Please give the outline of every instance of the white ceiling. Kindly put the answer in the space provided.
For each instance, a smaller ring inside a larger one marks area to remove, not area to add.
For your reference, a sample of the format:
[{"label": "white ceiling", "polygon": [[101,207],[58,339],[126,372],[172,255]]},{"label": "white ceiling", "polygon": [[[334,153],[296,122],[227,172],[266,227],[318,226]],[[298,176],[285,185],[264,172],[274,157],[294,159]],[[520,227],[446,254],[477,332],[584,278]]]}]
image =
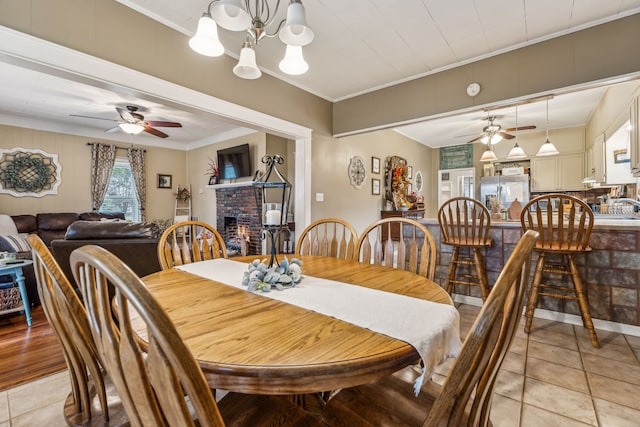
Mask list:
[{"label": "white ceiling", "polygon": [[[307,21],[314,31],[316,39],[303,51],[310,68],[303,76],[286,76],[279,72],[278,65],[284,53],[283,44],[276,38],[263,40],[256,50],[257,62],[263,71],[328,100],[335,101],[439,71],[594,25],[640,12],[640,0],[307,0],[303,0],[307,13]],[[0,77],[4,83],[0,98],[0,123],[140,144],[190,148],[215,142],[252,131],[197,111],[189,111],[131,91],[101,86],[88,81],[79,82],[29,69],[0,56]],[[431,120],[401,128],[400,132],[431,147],[461,144],[474,137],[486,124],[487,112],[473,111],[465,114]],[[119,0],[117,1],[190,36],[194,33],[199,18],[209,4],[209,0]],[[549,125],[551,129],[585,124],[602,94],[603,88],[554,97],[549,102]],[[120,133],[104,134],[119,119],[114,106],[140,105],[147,120],[181,121],[183,128],[159,128],[171,136],[163,140],[144,133],[133,137]],[[545,101],[519,106],[518,125],[536,125],[540,131],[545,127]],[[228,55],[236,57],[245,35],[219,29],[219,35]],[[503,128],[515,126],[515,107],[491,111]],[[79,118],[71,115],[99,117],[107,120]]]}]

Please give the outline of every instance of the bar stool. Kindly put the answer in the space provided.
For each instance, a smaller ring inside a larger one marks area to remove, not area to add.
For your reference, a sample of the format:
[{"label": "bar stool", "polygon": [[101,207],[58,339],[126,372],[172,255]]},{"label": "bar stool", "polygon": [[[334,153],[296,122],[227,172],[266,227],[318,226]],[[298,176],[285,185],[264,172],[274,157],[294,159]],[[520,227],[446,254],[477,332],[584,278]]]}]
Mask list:
[{"label": "bar stool", "polygon": [[[449,200],[442,205],[437,213],[441,232],[441,243],[453,246],[453,252],[449,267],[445,288],[450,295],[456,284],[472,286],[479,286],[483,302],[487,299],[489,292],[488,279],[485,264],[485,257],[482,250],[491,247],[492,239],[488,236],[490,224],[490,212],[483,204],[473,198],[463,197],[457,197]],[[468,266],[468,271],[457,274],[459,265]],[[466,250],[467,254],[461,254],[462,247]],[[472,266],[475,271],[473,275]]]},{"label": "bar stool", "polygon": [[[577,301],[581,314],[584,327],[589,331],[592,346],[596,348],[600,347],[591,317],[586,291],[574,259],[574,255],[590,252],[589,239],[593,225],[594,215],[588,205],[578,198],[563,194],[548,194],[534,198],[525,206],[521,214],[522,231],[535,230],[541,235],[534,248],[539,254],[525,312],[525,332],[529,334],[534,312],[540,296]],[[550,276],[545,277],[546,284],[542,282],[544,273],[555,275],[570,276],[572,286],[564,286]]]}]

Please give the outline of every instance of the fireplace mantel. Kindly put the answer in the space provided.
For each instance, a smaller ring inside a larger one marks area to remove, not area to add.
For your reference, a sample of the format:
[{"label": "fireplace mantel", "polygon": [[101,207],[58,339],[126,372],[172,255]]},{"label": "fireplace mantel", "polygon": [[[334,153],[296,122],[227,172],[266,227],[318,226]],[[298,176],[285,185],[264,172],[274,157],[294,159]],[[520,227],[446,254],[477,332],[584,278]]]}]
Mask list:
[{"label": "fireplace mantel", "polygon": [[206,188],[215,190],[216,189],[221,189],[238,187],[249,186],[253,186],[254,182],[252,181],[245,181],[243,182],[227,183],[211,185],[207,185]]}]

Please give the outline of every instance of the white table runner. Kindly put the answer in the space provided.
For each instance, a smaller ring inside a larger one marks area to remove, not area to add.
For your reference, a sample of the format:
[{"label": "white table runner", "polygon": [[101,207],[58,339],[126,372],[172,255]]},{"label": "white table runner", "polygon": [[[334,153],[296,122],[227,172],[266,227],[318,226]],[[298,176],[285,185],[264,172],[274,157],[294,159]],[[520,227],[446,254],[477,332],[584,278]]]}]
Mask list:
[{"label": "white table runner", "polygon": [[[295,287],[281,291],[274,290],[261,295],[320,313],[406,342],[414,346],[422,358],[424,366],[422,375],[416,380],[415,391],[418,393],[425,378],[430,377],[436,365],[448,358],[457,356],[461,346],[459,334],[459,313],[453,306],[349,284],[305,275],[303,280]],[[247,289],[241,283],[243,275],[249,264],[227,259],[216,259],[176,267],[181,270],[222,283],[242,289]]]}]

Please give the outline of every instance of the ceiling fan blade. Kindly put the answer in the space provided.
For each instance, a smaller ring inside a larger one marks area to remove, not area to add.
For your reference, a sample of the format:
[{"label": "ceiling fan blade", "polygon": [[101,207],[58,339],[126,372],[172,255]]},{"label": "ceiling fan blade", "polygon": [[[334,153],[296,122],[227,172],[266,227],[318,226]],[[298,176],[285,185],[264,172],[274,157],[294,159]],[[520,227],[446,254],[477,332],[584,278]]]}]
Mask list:
[{"label": "ceiling fan blade", "polygon": [[508,140],[515,138],[515,136],[509,134],[503,131],[499,131],[501,132],[497,132],[505,139],[509,139]]},{"label": "ceiling fan blade", "polygon": [[121,128],[118,126],[114,126],[116,127],[113,127],[105,131],[105,133],[113,133],[118,132]]},{"label": "ceiling fan blade", "polygon": [[68,116],[74,117],[85,118],[103,120],[116,122],[119,120],[114,119],[104,118],[91,116],[79,115],[71,114]]},{"label": "ceiling fan blade", "polygon": [[472,143],[477,141],[481,139],[484,135],[481,135],[467,142],[468,143]]},{"label": "ceiling fan blade", "polygon": [[536,126],[534,125],[530,125],[528,126],[522,126],[504,129],[504,131],[509,132],[519,131],[523,130],[527,130],[536,129]]},{"label": "ceiling fan blade", "polygon": [[163,127],[182,127],[181,123],[176,122],[158,121],[157,121],[150,120],[145,122],[146,124],[150,126]]},{"label": "ceiling fan blade", "polygon": [[161,138],[167,138],[169,135],[154,128],[148,125],[145,125],[144,130],[146,132]]},{"label": "ceiling fan blade", "polygon": [[126,109],[124,109],[120,107],[116,107],[116,109],[123,120],[130,123],[135,123],[138,121],[132,116],[131,112]]}]

